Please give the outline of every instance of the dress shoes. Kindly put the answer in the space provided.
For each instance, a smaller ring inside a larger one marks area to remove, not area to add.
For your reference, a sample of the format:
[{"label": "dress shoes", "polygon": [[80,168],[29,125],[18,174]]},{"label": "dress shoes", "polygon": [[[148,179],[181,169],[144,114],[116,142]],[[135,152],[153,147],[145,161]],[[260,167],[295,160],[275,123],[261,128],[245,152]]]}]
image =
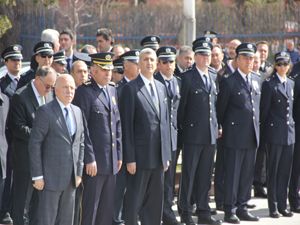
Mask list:
[{"label": "dress shoes", "polygon": [[270,212],[269,216],[272,218],[280,218],[280,215],[278,211],[273,211],[275,212]]},{"label": "dress shoes", "polygon": [[[217,215],[217,213],[216,209],[210,209],[210,214],[213,215]],[[193,211],[193,216],[198,216],[199,215],[199,211],[197,209],[194,213]]]},{"label": "dress shoes", "polygon": [[228,214],[230,215],[225,214],[224,219],[225,222],[233,224],[240,224],[240,220],[239,219],[235,214]]},{"label": "dress shoes", "polygon": [[173,219],[163,220],[162,225],[182,225],[182,223],[178,222],[176,219],[176,218]]},{"label": "dress shoes", "polygon": [[196,225],[196,224],[192,218],[191,216],[181,216],[181,223],[185,224],[186,225]]},{"label": "dress shoes", "polygon": [[221,225],[222,223],[222,221],[218,220],[217,220],[211,216],[209,215],[205,215],[207,216],[200,215],[202,216],[198,216],[198,224],[202,224],[217,225]]},{"label": "dress shoes", "polygon": [[237,215],[240,220],[247,221],[259,221],[259,217],[255,216],[250,213],[246,211],[242,211],[244,212],[237,212]]},{"label": "dress shoes", "polygon": [[246,208],[251,209],[255,208],[257,206],[254,204],[248,204],[247,202],[246,207]]},{"label": "dress shoes", "polygon": [[9,213],[7,213],[9,212],[5,213],[3,217],[1,218],[0,223],[1,224],[13,224],[13,221]]},{"label": "dress shoes", "polygon": [[291,211],[296,213],[300,213],[300,206],[296,207],[291,207]]},{"label": "dress shoes", "polygon": [[293,215],[294,214],[290,211],[286,209],[284,210],[279,210],[279,213],[283,215],[281,216],[288,217],[292,217]]},{"label": "dress shoes", "polygon": [[261,188],[254,188],[254,197],[261,198],[267,198],[267,193],[263,187],[259,187]]}]

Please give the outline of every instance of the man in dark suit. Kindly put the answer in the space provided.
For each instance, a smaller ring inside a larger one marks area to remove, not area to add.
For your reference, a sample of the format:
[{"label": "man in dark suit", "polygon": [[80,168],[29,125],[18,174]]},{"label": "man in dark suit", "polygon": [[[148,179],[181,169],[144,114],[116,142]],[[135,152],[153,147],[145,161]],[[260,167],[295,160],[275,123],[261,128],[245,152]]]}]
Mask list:
[{"label": "man in dark suit", "polygon": [[[1,55],[7,69],[7,74],[1,78],[0,83],[0,87],[3,93],[7,95],[10,99],[16,90],[18,82],[20,78],[20,73],[22,66],[22,61],[23,57],[21,52],[22,48],[20,45],[12,45],[3,50]],[[0,214],[0,224],[9,224],[13,223],[10,215],[12,204],[12,196],[11,192],[12,184],[12,165],[11,160],[12,162],[11,138],[11,134],[8,130],[7,136],[8,146],[7,162],[6,177],[4,191],[2,197],[2,206]]]},{"label": "man in dark suit", "polygon": [[191,217],[192,213],[192,209],[191,196],[193,196],[197,207],[198,223],[213,224],[218,224],[222,223],[211,216],[208,197],[208,193],[210,188],[216,141],[218,135],[218,131],[216,115],[216,101],[217,93],[215,81],[216,77],[216,73],[214,73],[208,68],[211,62],[211,52],[212,46],[210,42],[204,41],[195,41],[193,45],[193,49],[195,53],[195,67],[183,74],[181,96],[181,100],[178,113],[179,122],[183,129],[183,145],[182,172],[182,177],[180,191],[179,206],[182,211],[181,220],[186,224],[191,225],[195,224]]},{"label": "man in dark suit", "polygon": [[83,181],[84,189],[82,203],[82,225],[107,225],[112,223],[114,200],[115,181],[116,175],[120,169],[122,164],[121,122],[118,108],[116,88],[110,85],[111,75],[111,70],[113,69],[112,58],[113,53],[97,53],[91,55],[92,61],[91,74],[92,78],[90,83],[78,87],[75,94],[74,104],[79,106],[83,112],[87,121],[88,130],[91,141],[91,143],[86,142],[84,162],[86,167],[86,172],[83,177]]},{"label": "man in dark suit", "polygon": [[[3,94],[0,89],[0,170],[0,196],[2,196],[4,189],[6,174],[7,154],[8,146],[6,134],[7,128],[7,119],[9,107],[9,100],[7,96]],[[0,199],[0,207],[1,209],[3,203],[3,199],[1,197]]]},{"label": "man in dark suit", "polygon": [[66,68],[69,73],[71,72],[71,68],[74,60],[73,53],[74,53],[73,46],[75,43],[74,39],[74,35],[71,30],[66,29],[61,32],[60,33],[59,37],[60,49],[63,50],[64,50],[66,59]]},{"label": "man in dark suit", "polygon": [[238,68],[232,75],[225,79],[220,84],[220,91],[218,95],[217,108],[217,113],[218,121],[222,129],[222,134],[224,153],[225,176],[224,181],[224,199],[225,221],[231,223],[238,223],[242,220],[253,221],[258,221],[259,218],[249,213],[247,209],[247,202],[251,197],[249,193],[252,185],[256,151],[259,141],[259,114],[260,92],[260,78],[251,72],[253,66],[254,54],[256,51],[256,45],[249,43],[241,43],[236,50],[237,55],[236,58]]},{"label": "man in dark suit", "polygon": [[168,100],[168,107],[170,118],[171,149],[171,161],[170,165],[168,169],[165,173],[164,188],[164,196],[163,215],[162,220],[164,225],[175,225],[179,224],[176,219],[175,214],[172,209],[174,194],[174,186],[176,167],[176,157],[178,128],[177,125],[177,112],[180,100],[180,78],[174,77],[175,62],[176,54],[176,48],[168,46],[163,46],[158,49],[156,53],[158,58],[158,66],[157,64],[158,71],[155,75],[154,78],[160,81],[165,87],[167,92]]},{"label": "man in dark suit", "polygon": [[155,51],[150,48],[145,48],[140,52],[139,61],[140,75],[123,87],[120,105],[122,113],[122,126],[123,136],[124,158],[129,174],[127,181],[127,188],[124,205],[125,209],[125,224],[137,225],[138,215],[142,225],[160,225],[162,212],[163,198],[163,191],[164,169],[167,169],[171,158],[170,129],[167,94],[165,88],[160,82],[155,80],[153,76],[156,69],[157,57]]},{"label": "man in dark suit", "polygon": [[[114,204],[114,208],[113,225],[120,225],[124,224],[124,214],[123,216],[124,209],[123,205],[125,192],[126,190],[127,176],[127,172],[126,165],[127,164],[123,163],[121,169],[117,175],[116,182],[115,197]],[[119,106],[120,104],[120,98],[122,94],[122,90],[125,85],[129,82],[137,77],[139,72],[138,64],[139,58],[139,50],[131,50],[121,55],[120,57],[123,61],[124,76],[121,81],[120,80],[117,84],[117,91],[119,99]],[[120,115],[122,116],[123,112],[120,108]]]},{"label": "man in dark suit", "polygon": [[15,225],[24,225],[24,216],[28,219],[29,204],[33,190],[30,173],[28,149],[28,143],[34,117],[35,117],[35,113],[39,106],[51,101],[53,97],[52,89],[56,79],[57,74],[51,67],[43,66],[37,70],[35,79],[22,88],[18,89],[12,98],[10,111],[11,115],[9,126],[13,134],[13,139],[12,143],[13,147],[13,171],[14,169],[13,178],[14,182],[13,193],[13,204],[12,215]]},{"label": "man in dark suit", "polygon": [[83,167],[84,145],[84,132],[83,119],[81,111],[77,106],[71,104],[75,91],[75,83],[73,78],[67,74],[62,74],[57,79],[55,86],[55,92],[56,98],[50,103],[40,107],[36,113],[30,137],[28,149],[29,149],[30,169],[33,182],[33,187],[38,190],[38,201],[37,224],[42,225],[72,225],[73,219],[75,196],[75,190],[81,182]]},{"label": "man in dark suit", "polygon": [[194,53],[191,47],[186,45],[180,47],[177,53],[176,61],[176,65],[174,73],[174,75],[181,78],[182,73],[186,71],[191,68],[194,63]]},{"label": "man in dark suit", "polygon": [[32,65],[36,65],[37,67],[38,68],[33,68],[32,66],[30,70],[29,70],[23,74],[22,74],[17,86],[17,90],[18,89],[24,86],[28,83],[33,79],[35,78],[36,70],[41,67],[44,66],[51,66],[51,65],[53,61],[53,53],[54,55],[53,46],[53,42],[48,42],[42,41],[37,43],[34,47],[33,52],[34,50],[34,54],[32,57]]}]

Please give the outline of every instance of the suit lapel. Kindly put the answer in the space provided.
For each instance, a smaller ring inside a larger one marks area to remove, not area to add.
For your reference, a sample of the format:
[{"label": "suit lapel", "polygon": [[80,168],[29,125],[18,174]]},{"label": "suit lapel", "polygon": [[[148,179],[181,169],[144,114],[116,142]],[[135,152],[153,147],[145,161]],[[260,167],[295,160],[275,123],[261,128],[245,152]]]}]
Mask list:
[{"label": "suit lapel", "polygon": [[33,105],[35,110],[37,110],[39,106],[38,100],[37,99],[32,88],[31,83],[31,82],[27,84],[28,89],[29,89],[28,91],[29,97],[31,100],[32,105]]},{"label": "suit lapel", "polygon": [[195,84],[196,82],[196,85],[202,89],[207,93],[208,93],[208,91],[204,83],[198,70],[195,66],[193,69],[194,71],[195,69],[195,73],[193,73]]},{"label": "suit lapel", "polygon": [[[288,98],[287,91],[284,89],[283,84],[282,84],[276,74],[275,77],[277,83],[278,91],[286,98]],[[286,81],[287,88],[286,86],[286,89],[288,89],[288,85]]]},{"label": "suit lapel", "polygon": [[80,119],[81,119],[79,114],[75,113],[74,107],[72,104],[70,105],[73,115],[74,115],[75,123],[76,123],[75,132],[74,136],[77,135],[77,131],[79,127],[79,123]]},{"label": "suit lapel", "polygon": [[157,111],[155,106],[147,89],[146,86],[143,81],[141,77],[139,76],[137,79],[138,84],[141,92],[143,94],[147,101],[150,105],[152,108],[156,113],[158,116],[158,111]]},{"label": "suit lapel", "polygon": [[63,113],[58,102],[56,101],[58,100],[55,100],[55,104],[53,104],[53,109],[60,124],[65,134],[65,138],[66,136],[68,140],[70,142],[72,142],[71,138],[69,134],[69,133],[64,117]]},{"label": "suit lapel", "polygon": [[92,86],[93,88],[97,93],[97,98],[100,100],[107,110],[109,110],[109,108],[107,100],[105,98],[105,94],[103,92],[94,80],[90,81],[92,82]]},{"label": "suit lapel", "polygon": [[[238,71],[236,75],[237,78],[240,83],[249,94],[251,94],[251,92],[247,86],[246,82],[242,76]],[[250,86],[252,85],[250,84],[249,84]],[[252,83],[251,81],[250,83]]]},{"label": "suit lapel", "polygon": [[159,85],[158,81],[159,83],[159,81],[154,80],[155,85],[159,101],[160,112],[157,112],[157,110],[155,110],[157,114],[159,119],[161,119],[160,115],[162,115],[162,113],[161,113],[163,109],[164,102],[165,98],[164,100],[164,95],[161,89],[156,87],[160,86]]}]

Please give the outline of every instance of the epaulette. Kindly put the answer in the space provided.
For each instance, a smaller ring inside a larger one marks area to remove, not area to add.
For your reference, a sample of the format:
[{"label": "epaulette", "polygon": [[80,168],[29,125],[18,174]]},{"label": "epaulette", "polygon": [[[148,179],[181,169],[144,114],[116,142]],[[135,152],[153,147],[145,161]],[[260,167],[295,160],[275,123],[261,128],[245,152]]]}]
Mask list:
[{"label": "epaulette", "polygon": [[213,73],[217,74],[217,71],[212,67],[208,66],[208,70]]},{"label": "epaulette", "polygon": [[175,79],[181,80],[181,77],[180,77],[176,75],[173,76],[177,78]]},{"label": "epaulette", "polygon": [[115,86],[117,85],[113,82],[111,80],[108,84],[108,85],[116,87]]}]

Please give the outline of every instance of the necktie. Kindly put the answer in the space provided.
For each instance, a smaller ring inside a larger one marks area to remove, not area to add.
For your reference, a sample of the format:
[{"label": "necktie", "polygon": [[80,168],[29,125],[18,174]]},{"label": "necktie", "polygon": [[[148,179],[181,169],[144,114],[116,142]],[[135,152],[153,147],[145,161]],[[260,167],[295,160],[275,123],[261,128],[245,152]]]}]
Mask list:
[{"label": "necktie", "polygon": [[102,88],[102,90],[104,94],[106,101],[107,105],[110,106],[109,96],[107,92],[107,90],[104,86],[104,88]]},{"label": "necktie", "polygon": [[71,58],[66,58],[67,64],[67,66],[66,67],[69,72],[70,72],[71,68]]},{"label": "necktie", "polygon": [[159,105],[158,100],[155,94],[153,87],[151,83],[149,83],[151,96],[153,102],[157,111],[158,113],[159,111]]},{"label": "necktie", "polygon": [[208,82],[208,78],[207,75],[204,74],[203,76],[204,78],[206,90],[209,92],[210,90],[210,86]]},{"label": "necktie", "polygon": [[250,81],[248,76],[246,76],[246,84],[249,91],[251,91]]},{"label": "necktie", "polygon": [[64,108],[65,112],[65,119],[68,130],[70,136],[72,136],[72,126],[70,117],[69,112],[69,111],[66,107]]},{"label": "necktie", "polygon": [[286,82],[284,82],[286,81],[282,82],[283,88],[286,92]]},{"label": "necktie", "polygon": [[165,81],[167,85],[167,89],[169,97],[172,99],[174,95],[174,93],[172,89],[172,80],[165,80]]}]

